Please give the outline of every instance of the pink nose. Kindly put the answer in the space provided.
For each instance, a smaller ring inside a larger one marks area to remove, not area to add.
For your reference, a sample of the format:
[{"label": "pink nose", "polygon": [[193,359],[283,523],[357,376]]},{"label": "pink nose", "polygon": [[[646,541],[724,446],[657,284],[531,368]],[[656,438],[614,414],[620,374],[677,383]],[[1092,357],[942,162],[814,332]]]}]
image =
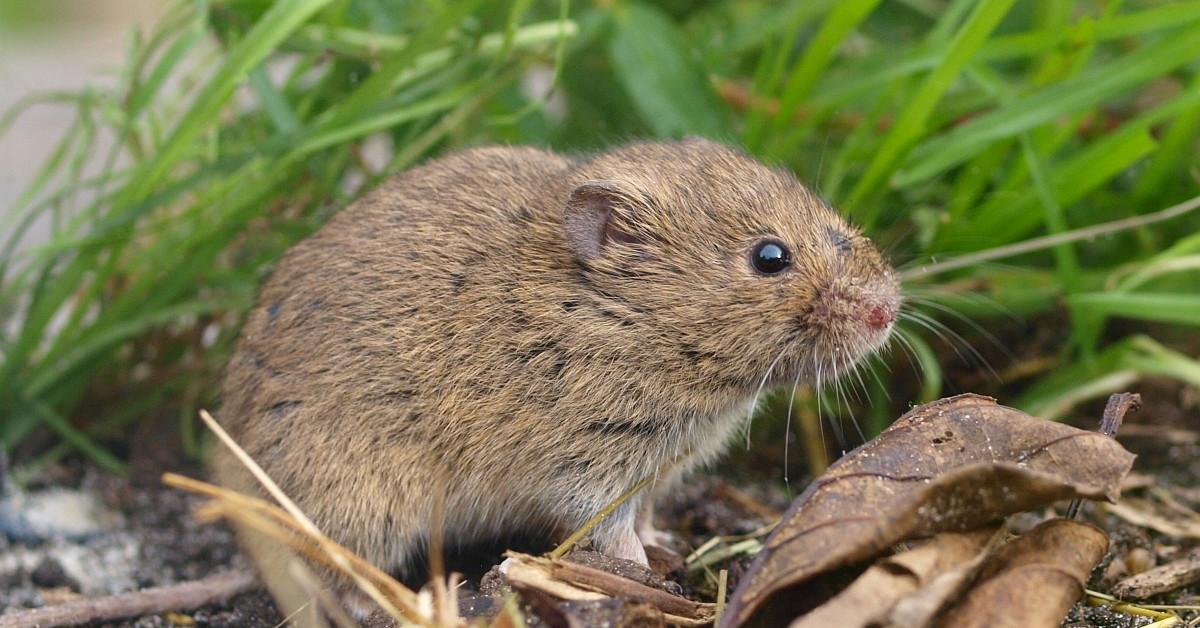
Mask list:
[{"label": "pink nose", "polygon": [[870,311],[867,316],[866,321],[869,326],[875,329],[883,329],[894,320],[894,313],[891,307],[883,305],[876,305]]}]

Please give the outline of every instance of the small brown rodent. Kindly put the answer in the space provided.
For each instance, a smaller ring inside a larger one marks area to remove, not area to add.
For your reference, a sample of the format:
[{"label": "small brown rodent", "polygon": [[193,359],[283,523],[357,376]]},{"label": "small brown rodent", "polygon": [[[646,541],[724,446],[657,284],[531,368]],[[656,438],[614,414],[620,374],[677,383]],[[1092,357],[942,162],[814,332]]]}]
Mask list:
[{"label": "small brown rodent", "polygon": [[[720,144],[696,139],[670,143],[638,143],[580,160],[518,146],[482,148],[451,155],[403,173],[348,208],[285,255],[246,322],[225,381],[222,421],[230,433],[324,532],[380,567],[401,571],[428,539],[435,499],[444,498],[445,537],[455,540],[502,536],[515,531],[572,530],[669,460],[675,463],[658,488],[722,453],[761,387],[841,373],[886,342],[900,300],[895,273],[872,244],[791,175]],[[603,552],[644,563],[652,499],[634,498],[595,530],[592,542]],[[238,463],[218,452],[214,468],[220,482],[242,490],[255,488]],[[261,563],[270,557],[255,541],[250,549]]]}]

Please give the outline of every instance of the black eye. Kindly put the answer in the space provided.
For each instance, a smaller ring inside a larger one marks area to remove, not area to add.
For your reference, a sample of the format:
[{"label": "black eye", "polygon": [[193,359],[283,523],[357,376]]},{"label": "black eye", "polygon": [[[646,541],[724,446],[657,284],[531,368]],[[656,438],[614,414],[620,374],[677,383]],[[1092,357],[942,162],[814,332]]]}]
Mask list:
[{"label": "black eye", "polygon": [[790,265],[792,260],[790,251],[784,244],[776,240],[766,240],[757,244],[751,252],[751,260],[754,267],[758,272],[768,275],[776,274],[784,270]]}]

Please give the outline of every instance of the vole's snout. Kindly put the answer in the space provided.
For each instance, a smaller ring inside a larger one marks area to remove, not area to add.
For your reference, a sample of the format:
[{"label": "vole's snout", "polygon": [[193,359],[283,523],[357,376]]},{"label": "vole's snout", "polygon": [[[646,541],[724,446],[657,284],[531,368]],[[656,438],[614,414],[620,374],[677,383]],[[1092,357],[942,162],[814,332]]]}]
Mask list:
[{"label": "vole's snout", "polygon": [[866,322],[872,329],[879,330],[883,330],[895,320],[895,312],[892,306],[883,304],[879,304],[871,308],[866,318]]}]

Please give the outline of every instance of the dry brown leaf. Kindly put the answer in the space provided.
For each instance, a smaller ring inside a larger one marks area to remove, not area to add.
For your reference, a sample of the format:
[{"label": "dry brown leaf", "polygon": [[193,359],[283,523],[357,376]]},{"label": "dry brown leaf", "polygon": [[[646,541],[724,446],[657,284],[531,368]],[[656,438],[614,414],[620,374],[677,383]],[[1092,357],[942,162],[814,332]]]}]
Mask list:
[{"label": "dry brown leaf", "polygon": [[[1115,499],[1135,457],[1105,435],[1043,420],[997,404],[992,398],[969,394],[952,397],[914,408],[880,435],[834,464],[796,499],[733,596],[721,623],[737,627],[755,619],[781,624],[818,605],[856,576],[863,563],[902,540],[928,537],[939,532],[973,530],[1013,513],[1074,497]],[[755,617],[766,613],[774,622]]]},{"label": "dry brown leaf", "polygon": [[1127,578],[1115,584],[1111,592],[1117,598],[1139,600],[1177,589],[1200,581],[1200,549],[1195,549],[1182,558]]},{"label": "dry brown leaf", "polygon": [[938,618],[934,626],[961,628],[1031,628],[1059,626],[1068,609],[1082,596],[1088,575],[1108,549],[1108,537],[1103,531],[1088,524],[1066,519],[1054,519],[1045,522],[1002,547],[982,568],[979,578],[964,599]]},{"label": "dry brown leaf", "polygon": [[[995,527],[966,533],[942,533],[916,548],[879,560],[848,587],[826,603],[792,622],[790,628],[822,628],[835,625],[847,628],[883,624],[899,602],[928,587],[945,574],[960,571],[960,567],[978,562],[989,542],[996,534]],[[959,589],[940,586],[947,597]],[[934,605],[933,613],[943,605],[940,601]]]},{"label": "dry brown leaf", "polygon": [[1180,539],[1200,539],[1200,517],[1187,517],[1169,511],[1167,507],[1156,500],[1136,498],[1127,498],[1120,503],[1104,505],[1107,511],[1133,525],[1152,529],[1168,536]]}]

